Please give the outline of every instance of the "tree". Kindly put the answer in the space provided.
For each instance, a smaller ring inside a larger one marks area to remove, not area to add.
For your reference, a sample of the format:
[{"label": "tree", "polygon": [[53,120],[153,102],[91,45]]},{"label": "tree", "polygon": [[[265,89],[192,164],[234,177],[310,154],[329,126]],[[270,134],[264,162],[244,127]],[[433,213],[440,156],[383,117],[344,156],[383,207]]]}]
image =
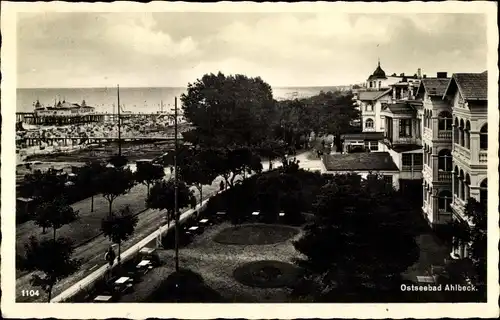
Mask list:
[{"label": "tree", "polygon": [[230,145],[242,146],[247,145],[252,146],[261,142],[270,134],[272,127],[270,114],[274,114],[275,108],[271,86],[259,78],[250,78],[243,75],[234,75],[227,76],[219,72],[218,74],[207,74],[195,82],[188,85],[187,93],[181,96],[184,117],[190,122],[194,128],[190,133],[185,134],[184,138],[195,145],[207,147],[224,147]]},{"label": "tree", "polygon": [[278,108],[276,120],[276,131],[279,132],[279,137],[289,146],[295,148],[298,144],[304,140],[303,137],[308,135],[312,130],[310,124],[311,118],[309,114],[310,110],[307,109],[304,102],[297,99],[292,100],[287,100],[278,102]]},{"label": "tree", "polygon": [[128,159],[124,156],[119,154],[115,154],[108,159],[108,162],[116,168],[122,168],[128,163]]},{"label": "tree", "polygon": [[286,147],[284,141],[274,140],[269,139],[262,142],[257,150],[257,153],[269,161],[269,170],[272,170],[272,162],[278,159],[282,159],[286,153]]},{"label": "tree", "polygon": [[74,221],[78,218],[78,211],[75,211],[71,206],[67,204],[66,200],[62,196],[49,201],[44,202],[37,206],[35,213],[35,224],[42,227],[42,232],[45,233],[45,229],[50,227],[53,228],[53,239],[55,242],[56,236],[56,231],[64,225],[70,223]]},{"label": "tree", "polygon": [[101,174],[105,171],[105,167],[103,163],[97,160],[93,160],[88,162],[82,167],[77,170],[77,174],[78,178],[77,184],[86,190],[90,190],[89,191],[91,198],[91,212],[95,211],[94,210],[94,200],[95,190],[98,189],[99,178]]},{"label": "tree", "polygon": [[36,274],[32,275],[31,282],[32,285],[41,287],[48,295],[48,303],[51,299],[53,286],[60,280],[68,276],[76,271],[80,265],[80,261],[71,258],[74,251],[71,240],[64,238],[38,241],[35,237],[30,237],[29,242],[25,244],[25,251],[24,255],[16,255],[17,265],[20,270],[32,272],[35,271],[41,272],[43,275]]},{"label": "tree", "polygon": [[274,174],[267,174],[269,175],[260,176],[257,180],[257,198],[261,214],[265,221],[270,222],[274,222],[278,217],[279,212],[280,208],[280,198],[282,194],[281,178],[280,175]]},{"label": "tree", "polygon": [[[177,212],[175,212],[175,183],[172,179],[167,181],[163,180],[155,183],[151,189],[146,202],[148,208],[158,209],[167,211],[167,220],[172,213],[175,217],[176,221],[175,229],[179,227],[179,223],[180,209],[189,206],[192,202],[193,195],[190,191],[188,187],[184,182],[180,181],[177,182]],[[178,252],[177,249],[175,258],[176,262],[176,269],[178,269]],[[179,239],[176,236],[176,241]],[[176,242],[176,249],[178,245]]]},{"label": "tree", "polygon": [[362,299],[361,292],[372,293],[377,289],[376,299],[384,299],[398,291],[402,280],[400,274],[418,260],[419,252],[412,226],[412,221],[408,217],[403,203],[399,201],[395,191],[382,178],[377,176],[373,179],[363,180],[356,174],[334,176],[322,189],[316,200],[314,207],[315,221],[305,229],[305,235],[294,243],[295,248],[306,257],[297,261],[311,278],[319,279],[321,288],[318,300],[329,301],[340,299]]},{"label": "tree", "polygon": [[486,284],[487,258],[487,208],[473,198],[469,198],[466,208],[465,215],[470,218],[472,223],[470,227],[470,257],[475,268],[476,279],[479,284]]},{"label": "tree", "polygon": [[36,169],[33,173],[26,174],[22,183],[19,189],[20,193],[23,197],[32,198],[38,202],[41,202],[52,199],[65,193],[65,177],[58,171],[50,169],[45,172]]},{"label": "tree", "polygon": [[137,166],[137,170],[135,173],[135,180],[138,182],[143,184],[147,186],[147,195],[149,195],[150,186],[155,182],[162,179],[165,175],[164,169],[162,166],[151,163],[145,163]]},{"label": "tree", "polygon": [[98,189],[103,196],[109,203],[109,215],[113,214],[112,213],[112,205],[114,200],[121,195],[125,194],[133,187],[134,183],[134,177],[132,171],[129,169],[111,167],[105,169],[103,173],[100,177],[98,183]]},{"label": "tree", "polygon": [[355,108],[352,100],[353,96],[352,92],[346,92],[336,91],[334,92],[328,92],[315,96],[303,99],[303,103],[308,106],[306,115],[308,126],[317,134],[331,134],[335,135],[335,141],[339,151],[341,148],[341,144],[340,135],[353,132],[360,130],[351,125],[352,121],[360,118],[360,111]]},{"label": "tree", "polygon": [[205,151],[199,151],[194,153],[190,159],[191,160],[184,158],[179,164],[180,179],[189,185],[195,186],[199,192],[200,196],[200,207],[203,200],[203,185],[210,185],[217,176],[217,173],[210,167],[209,162],[209,154]]},{"label": "tree", "polygon": [[119,210],[118,214],[113,214],[106,217],[102,219],[101,228],[104,235],[108,238],[114,243],[118,245],[118,265],[120,265],[121,259],[121,246],[122,242],[128,240],[133,233],[136,226],[138,222],[138,218],[131,213],[129,206],[126,207]]},{"label": "tree", "polygon": [[447,228],[452,238],[453,245],[467,245],[469,249],[468,251],[469,255],[467,258],[472,262],[473,270],[461,270],[464,277],[475,280],[478,285],[483,285],[486,283],[487,249],[487,219],[486,208],[474,198],[469,198],[465,207],[464,215],[469,221],[463,221],[453,220],[448,224]]}]

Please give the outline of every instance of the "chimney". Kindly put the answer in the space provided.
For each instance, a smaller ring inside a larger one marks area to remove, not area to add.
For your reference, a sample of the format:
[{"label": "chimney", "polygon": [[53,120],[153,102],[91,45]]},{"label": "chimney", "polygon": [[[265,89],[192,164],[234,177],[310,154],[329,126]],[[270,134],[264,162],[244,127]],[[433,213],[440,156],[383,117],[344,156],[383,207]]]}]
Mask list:
[{"label": "chimney", "polygon": [[421,72],[421,68],[418,68],[417,71],[417,75],[418,79],[421,79],[422,75]]},{"label": "chimney", "polygon": [[423,77],[425,80],[427,78],[426,74],[424,74]]},{"label": "chimney", "polygon": [[437,72],[437,78],[447,78],[447,72]]}]

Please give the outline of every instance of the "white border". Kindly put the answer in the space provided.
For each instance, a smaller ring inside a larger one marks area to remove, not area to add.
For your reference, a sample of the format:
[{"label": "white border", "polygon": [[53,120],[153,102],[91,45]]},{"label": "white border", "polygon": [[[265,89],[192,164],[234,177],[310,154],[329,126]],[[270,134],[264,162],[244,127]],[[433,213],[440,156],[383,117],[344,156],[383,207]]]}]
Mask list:
[{"label": "white border", "polygon": [[[452,1],[428,3],[417,2],[405,3],[364,3],[360,2],[346,3],[272,3],[258,4],[249,2],[239,3],[220,2],[207,4],[154,2],[147,4],[126,2],[104,3],[65,3],[61,2],[41,3],[15,3],[2,1],[1,24],[3,43],[1,54],[2,86],[2,166],[1,170],[2,186],[2,262],[1,266],[2,294],[1,310],[4,317],[29,318],[39,318],[54,317],[66,319],[83,318],[94,318],[99,319],[115,317],[134,318],[145,318],[149,317],[198,319],[221,318],[247,318],[251,319],[276,318],[284,319],[295,318],[427,318],[449,317],[458,318],[498,316],[497,298],[499,294],[498,281],[498,215],[494,214],[498,212],[498,114],[498,81],[497,56],[498,40],[496,12],[496,3],[479,1],[469,2],[458,2]],[[77,11],[90,12],[150,12],[167,10],[171,12],[191,11],[206,12],[306,12],[328,11],[362,13],[482,13],[486,16],[488,27],[488,52],[489,134],[488,173],[489,177],[488,256],[489,261],[488,276],[488,294],[491,300],[486,304],[384,304],[149,304],[129,303],[124,307],[120,304],[71,304],[15,303],[15,269],[14,265],[15,231],[14,211],[15,203],[15,153],[14,132],[16,101],[16,12],[58,11],[63,12]]]}]

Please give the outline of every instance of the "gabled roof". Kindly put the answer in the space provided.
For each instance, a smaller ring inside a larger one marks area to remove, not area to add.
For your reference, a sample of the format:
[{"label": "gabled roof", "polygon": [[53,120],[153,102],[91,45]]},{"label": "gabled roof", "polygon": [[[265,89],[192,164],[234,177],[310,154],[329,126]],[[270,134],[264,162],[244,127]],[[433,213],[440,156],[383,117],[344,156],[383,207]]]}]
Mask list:
[{"label": "gabled roof", "polygon": [[416,109],[409,104],[407,103],[397,103],[389,104],[391,103],[387,104],[383,104],[382,111],[386,111],[390,112],[394,114],[411,114],[417,111],[416,110]]},{"label": "gabled roof", "polygon": [[364,153],[355,153],[343,154],[325,155],[323,158],[323,162],[327,171],[399,171],[391,156],[388,152],[368,152]]},{"label": "gabled roof", "polygon": [[446,90],[451,79],[452,78],[426,78],[421,80],[420,85],[417,91],[417,95],[424,92],[425,91],[430,96],[438,96],[442,97],[444,94]]},{"label": "gabled roof", "polygon": [[363,91],[359,92],[359,100],[364,101],[374,101],[382,97],[391,92],[392,89],[386,89],[388,90],[380,91]]},{"label": "gabled roof", "polygon": [[461,95],[464,100],[473,100],[486,101],[488,98],[487,93],[488,79],[487,75],[487,71],[480,73],[457,73],[453,74],[452,78],[443,94],[443,98],[455,87],[457,87]]}]

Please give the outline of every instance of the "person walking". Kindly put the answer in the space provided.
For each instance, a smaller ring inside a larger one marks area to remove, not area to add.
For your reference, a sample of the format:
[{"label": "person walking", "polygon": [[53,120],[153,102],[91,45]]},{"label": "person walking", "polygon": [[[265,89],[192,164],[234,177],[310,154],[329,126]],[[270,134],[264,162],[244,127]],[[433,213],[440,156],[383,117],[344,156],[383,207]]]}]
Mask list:
[{"label": "person walking", "polygon": [[110,266],[112,266],[116,257],[116,255],[112,247],[110,246],[105,254],[104,259],[108,262]]}]

